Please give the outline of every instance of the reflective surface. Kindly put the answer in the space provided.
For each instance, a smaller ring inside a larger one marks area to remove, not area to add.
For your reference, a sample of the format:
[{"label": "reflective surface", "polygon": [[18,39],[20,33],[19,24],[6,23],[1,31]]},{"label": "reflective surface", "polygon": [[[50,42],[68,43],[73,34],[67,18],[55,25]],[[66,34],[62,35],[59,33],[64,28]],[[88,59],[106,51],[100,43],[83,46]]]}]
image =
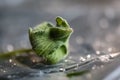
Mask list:
[{"label": "reflective surface", "polygon": [[[56,16],[61,16],[66,19],[67,19],[69,23],[74,30],[74,32],[71,37],[70,42],[70,54],[67,59],[56,65],[49,66],[41,64],[39,58],[33,53],[16,56],[11,59],[1,60],[0,61],[0,79],[5,80],[51,80],[55,79],[60,80],[108,80],[119,80],[120,78],[120,70],[120,60],[119,51],[120,51],[119,47],[120,47],[120,17],[120,12],[119,7],[120,1],[114,0],[115,1],[109,0],[102,1],[94,0],[87,1],[77,0],[73,1],[55,0],[50,0],[52,1],[46,0],[47,1],[42,0],[38,1],[29,0],[23,1],[25,0],[13,0],[7,1],[9,0],[0,1],[0,48],[1,52],[5,52],[14,50],[22,48],[31,48],[28,37],[28,27],[33,27],[38,24],[44,21],[50,21],[54,23],[56,22],[54,20]],[[80,73],[78,75],[74,74],[74,72]]]}]

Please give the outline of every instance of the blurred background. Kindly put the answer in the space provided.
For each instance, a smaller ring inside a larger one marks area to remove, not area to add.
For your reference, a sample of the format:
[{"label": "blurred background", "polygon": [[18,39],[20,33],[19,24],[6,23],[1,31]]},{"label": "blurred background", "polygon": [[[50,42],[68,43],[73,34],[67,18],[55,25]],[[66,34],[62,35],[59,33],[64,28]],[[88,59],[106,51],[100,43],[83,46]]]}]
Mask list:
[{"label": "blurred background", "polygon": [[[55,25],[55,20],[56,16],[60,16],[66,19],[70,25],[74,30],[74,32],[71,37],[70,40],[70,52],[73,57],[74,54],[74,57],[85,56],[89,54],[91,55],[95,54],[99,54],[99,52],[110,53],[115,53],[120,51],[120,0],[69,0],[0,0],[0,52],[4,52],[11,51],[15,49],[26,48],[31,48],[31,46],[29,42],[28,33],[28,29],[29,27],[33,27],[41,23],[41,22],[46,21],[53,22]],[[112,63],[106,66],[106,67],[100,72],[105,74],[100,76],[97,78],[100,80],[107,76],[110,73],[120,66],[119,64],[120,64],[119,60],[116,60],[114,64]],[[100,75],[99,69],[96,73],[92,74]],[[91,80],[95,80],[96,78],[95,76],[91,78]],[[113,80],[119,80],[120,78],[120,77],[117,77],[117,78]],[[120,73],[117,74],[120,76]],[[63,80],[67,80],[69,79],[65,79]]]},{"label": "blurred background", "polygon": [[[39,24],[44,21],[49,21],[54,23],[55,25],[55,20],[56,16],[60,16],[66,19],[74,30],[74,32],[70,41],[71,47],[73,47],[72,50],[72,52],[76,51],[80,49],[81,48],[77,47],[84,43],[90,44],[93,47],[98,50],[102,50],[107,51],[107,49],[113,47],[113,48],[119,46],[118,44],[119,42],[118,38],[120,33],[120,15],[119,17],[120,10],[120,6],[119,5],[120,1],[118,0],[74,0],[76,1],[68,0],[50,0],[52,1],[44,0],[0,0],[0,42],[1,46],[0,47],[1,51],[6,51],[7,47],[11,47],[13,46],[17,49],[19,49],[21,47],[30,47],[29,41],[28,38],[28,29],[29,27],[33,27]],[[75,46],[75,50],[73,50],[73,49]]]}]

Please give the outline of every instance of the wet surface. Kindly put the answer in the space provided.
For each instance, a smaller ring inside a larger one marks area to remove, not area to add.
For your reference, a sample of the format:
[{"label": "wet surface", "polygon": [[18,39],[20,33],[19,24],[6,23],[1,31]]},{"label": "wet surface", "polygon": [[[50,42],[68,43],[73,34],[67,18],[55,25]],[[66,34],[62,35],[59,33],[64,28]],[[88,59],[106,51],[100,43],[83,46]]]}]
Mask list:
[{"label": "wet surface", "polygon": [[[76,1],[51,0],[51,2],[47,1],[49,0],[43,1],[45,0],[37,1],[28,0],[24,1],[22,0],[14,1],[16,0],[11,0],[11,2],[7,0],[3,0],[5,1],[0,1],[4,4],[0,4],[0,47],[1,52],[5,52],[14,50],[22,48],[31,48],[31,46],[29,42],[28,33],[28,27],[33,27],[38,24],[44,21],[50,21],[54,23],[56,22],[54,20],[56,16],[60,16],[66,19],[74,30],[74,32],[71,37],[70,40],[70,55],[63,61],[55,65],[50,65],[52,66],[41,64],[40,62],[41,60],[33,53],[31,53],[23,55],[16,56],[12,58],[3,60],[0,60],[0,80],[54,80],[108,80],[119,80],[120,78],[120,70],[120,58],[119,53],[120,55],[120,48],[119,50],[120,44],[120,12],[119,8],[120,1],[115,0],[113,1],[109,1],[107,0],[98,2],[98,0],[85,1],[79,0],[81,1],[75,0]],[[78,73],[77,75],[73,73]]]}]

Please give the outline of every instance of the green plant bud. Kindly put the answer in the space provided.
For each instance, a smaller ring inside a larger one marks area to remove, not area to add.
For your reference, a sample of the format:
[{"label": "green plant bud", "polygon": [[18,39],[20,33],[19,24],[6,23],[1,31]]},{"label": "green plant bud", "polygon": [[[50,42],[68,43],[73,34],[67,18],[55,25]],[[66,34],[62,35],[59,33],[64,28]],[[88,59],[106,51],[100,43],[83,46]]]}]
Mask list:
[{"label": "green plant bud", "polygon": [[29,28],[29,36],[32,47],[32,48],[38,56],[39,56],[45,59],[45,64],[53,64],[57,63],[65,58],[68,54],[68,44],[70,36],[73,31],[68,24],[67,21],[60,17],[57,17],[56,20],[56,26],[48,22],[44,22],[37,26],[32,29],[33,28]]}]

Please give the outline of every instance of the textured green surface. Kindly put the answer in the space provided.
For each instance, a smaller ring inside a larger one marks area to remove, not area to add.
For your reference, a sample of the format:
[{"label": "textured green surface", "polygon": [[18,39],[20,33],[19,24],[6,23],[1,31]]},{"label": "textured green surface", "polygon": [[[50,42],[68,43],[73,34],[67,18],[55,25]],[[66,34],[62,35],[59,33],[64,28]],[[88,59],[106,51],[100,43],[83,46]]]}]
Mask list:
[{"label": "textured green surface", "polygon": [[29,28],[29,36],[31,44],[33,49],[37,54],[38,55],[41,57],[43,57],[45,60],[45,64],[54,64],[65,58],[68,54],[68,46],[69,38],[72,32],[73,32],[72,30],[66,21],[66,20],[60,17],[57,17],[56,20],[56,26],[48,22],[44,22],[37,26],[32,29],[33,28]]}]

